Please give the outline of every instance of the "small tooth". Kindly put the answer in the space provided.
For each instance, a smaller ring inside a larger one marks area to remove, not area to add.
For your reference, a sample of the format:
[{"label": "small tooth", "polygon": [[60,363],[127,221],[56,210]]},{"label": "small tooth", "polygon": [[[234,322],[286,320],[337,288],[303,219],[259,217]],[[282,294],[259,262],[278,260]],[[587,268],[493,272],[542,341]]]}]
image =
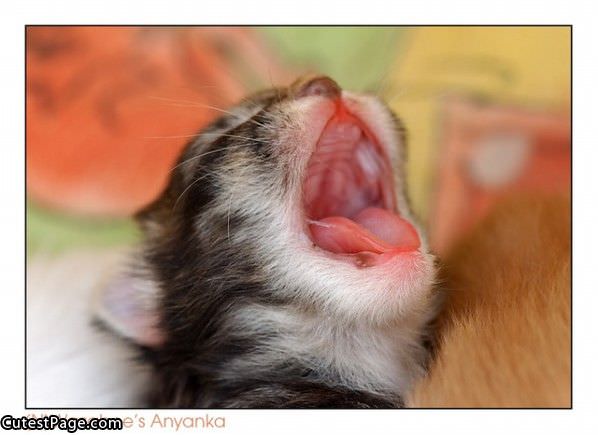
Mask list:
[{"label": "small tooth", "polygon": [[371,178],[375,178],[379,175],[380,169],[379,159],[377,155],[371,148],[372,147],[368,145],[360,144],[357,149],[356,153],[357,159],[365,173]]},{"label": "small tooth", "polygon": [[333,133],[345,136],[347,138],[356,138],[360,135],[361,131],[359,127],[352,123],[338,123],[333,126]]}]

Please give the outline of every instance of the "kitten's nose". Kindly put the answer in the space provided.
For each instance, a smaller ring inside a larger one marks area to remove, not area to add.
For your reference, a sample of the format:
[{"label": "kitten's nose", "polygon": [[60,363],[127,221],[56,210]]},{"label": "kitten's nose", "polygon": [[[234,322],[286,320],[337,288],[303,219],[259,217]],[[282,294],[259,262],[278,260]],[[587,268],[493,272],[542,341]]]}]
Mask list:
[{"label": "kitten's nose", "polygon": [[295,96],[298,98],[309,96],[322,96],[330,98],[335,98],[339,97],[341,93],[341,89],[335,81],[326,76],[320,76],[301,81],[295,85],[296,89]]}]

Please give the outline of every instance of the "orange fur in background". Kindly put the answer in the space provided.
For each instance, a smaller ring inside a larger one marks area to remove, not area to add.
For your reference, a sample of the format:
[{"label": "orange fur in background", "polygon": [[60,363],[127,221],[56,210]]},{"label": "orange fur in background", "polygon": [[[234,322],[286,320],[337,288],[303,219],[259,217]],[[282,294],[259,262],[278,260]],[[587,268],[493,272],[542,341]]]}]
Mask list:
[{"label": "orange fur in background", "polygon": [[445,311],[439,320],[438,349],[429,374],[415,389],[408,403],[413,407],[571,407],[571,212],[569,199],[545,199],[517,198],[503,203],[444,259],[444,283],[448,289]]}]

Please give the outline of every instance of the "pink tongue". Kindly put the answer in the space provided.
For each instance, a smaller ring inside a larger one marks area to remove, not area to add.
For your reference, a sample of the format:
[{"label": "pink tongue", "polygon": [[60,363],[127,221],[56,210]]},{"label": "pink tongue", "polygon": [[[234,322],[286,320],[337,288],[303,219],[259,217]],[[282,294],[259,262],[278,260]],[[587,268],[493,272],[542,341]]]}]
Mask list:
[{"label": "pink tongue", "polygon": [[420,241],[416,231],[410,223],[396,214],[380,208],[371,207],[363,210],[355,216],[353,220],[340,216],[328,217],[318,221],[311,221],[310,228],[313,242],[321,248],[334,253],[351,254],[362,252],[371,252],[379,254],[391,251],[407,251],[416,250],[420,245]]}]

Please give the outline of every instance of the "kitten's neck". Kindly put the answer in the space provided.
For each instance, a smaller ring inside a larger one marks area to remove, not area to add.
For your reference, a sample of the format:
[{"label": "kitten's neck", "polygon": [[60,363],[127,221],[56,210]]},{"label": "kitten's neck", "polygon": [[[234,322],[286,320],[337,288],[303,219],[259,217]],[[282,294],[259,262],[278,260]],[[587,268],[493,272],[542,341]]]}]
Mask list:
[{"label": "kitten's neck", "polygon": [[250,336],[256,332],[264,336],[264,331],[268,331],[267,337],[253,353],[240,357],[236,364],[244,365],[246,371],[258,370],[291,361],[307,369],[323,382],[339,385],[351,389],[385,395],[401,396],[408,390],[415,379],[422,375],[427,353],[423,344],[427,321],[417,318],[405,319],[392,325],[376,326],[364,323],[340,324],[336,320],[321,314],[294,312],[287,308],[252,305],[239,311],[232,322],[241,333]]}]

